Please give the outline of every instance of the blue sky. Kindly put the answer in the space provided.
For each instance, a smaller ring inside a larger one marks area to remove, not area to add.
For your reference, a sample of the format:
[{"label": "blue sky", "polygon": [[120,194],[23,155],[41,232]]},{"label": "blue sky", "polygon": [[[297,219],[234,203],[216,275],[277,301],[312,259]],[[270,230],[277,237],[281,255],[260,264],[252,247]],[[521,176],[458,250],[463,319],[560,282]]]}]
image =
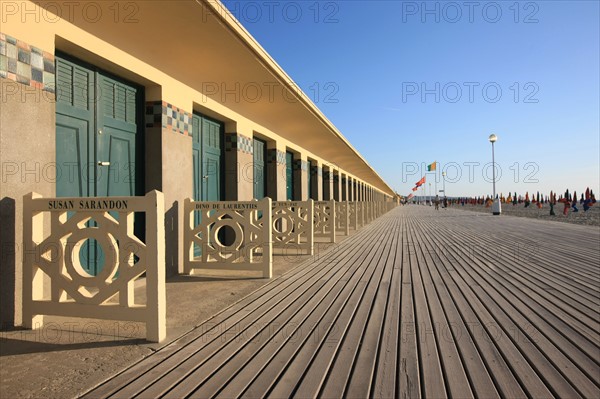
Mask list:
[{"label": "blue sky", "polygon": [[491,146],[487,139],[491,133],[497,134],[496,159],[501,175],[496,183],[498,192],[584,190],[588,185],[597,193],[600,179],[600,98],[599,30],[600,10],[598,1],[449,2],[441,1],[224,1],[230,10],[389,184],[401,194],[408,194],[416,181],[420,179],[425,164],[437,161],[439,170],[447,170],[446,190],[450,196],[491,194]]}]

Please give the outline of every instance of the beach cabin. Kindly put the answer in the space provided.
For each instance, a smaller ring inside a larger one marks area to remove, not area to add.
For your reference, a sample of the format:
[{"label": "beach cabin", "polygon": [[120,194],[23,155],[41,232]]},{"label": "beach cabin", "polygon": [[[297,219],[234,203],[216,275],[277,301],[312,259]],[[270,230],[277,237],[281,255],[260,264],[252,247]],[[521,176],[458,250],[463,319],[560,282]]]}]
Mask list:
[{"label": "beach cabin", "polygon": [[[156,237],[164,252],[149,248],[146,257],[163,256],[166,276],[183,272],[183,201],[252,201],[268,197],[274,201],[312,200],[391,202],[396,196],[388,185],[288,75],[219,1],[53,2],[1,2],[2,23],[0,24],[0,152],[3,181],[0,186],[1,238],[1,326],[8,328],[23,324],[23,295],[36,295],[37,285],[24,281],[23,255],[27,256],[27,242],[23,244],[24,228],[27,236],[39,223],[48,228],[52,222],[64,229],[115,224],[119,212],[131,219],[126,228],[139,237],[155,233],[146,229],[152,219],[163,230]],[[102,258],[112,256],[110,250],[82,238],[81,252],[86,255],[74,263],[92,276],[102,273]],[[82,218],[79,225],[56,220],[36,222],[35,213],[44,211],[36,198],[53,198],[44,205],[70,216],[76,210],[102,213],[102,216]],[[135,201],[128,197],[143,198],[153,191],[152,206],[124,213]],[[25,210],[34,222],[24,224],[24,196],[34,192]],[[161,209],[163,218],[152,216],[153,208]],[[140,258],[129,253],[133,266]],[[37,278],[25,271],[25,280]]]}]

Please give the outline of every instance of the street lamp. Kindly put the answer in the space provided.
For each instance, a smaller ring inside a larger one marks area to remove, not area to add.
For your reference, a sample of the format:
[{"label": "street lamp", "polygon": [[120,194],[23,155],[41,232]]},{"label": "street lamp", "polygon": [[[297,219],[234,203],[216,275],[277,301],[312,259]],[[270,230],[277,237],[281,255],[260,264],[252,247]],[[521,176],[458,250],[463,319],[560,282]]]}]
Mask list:
[{"label": "street lamp", "polygon": [[431,187],[431,183],[429,183],[429,204],[431,207],[432,203]]},{"label": "street lamp", "polygon": [[493,215],[501,215],[501,206],[500,199],[496,197],[496,188],[495,183],[496,185],[495,172],[495,163],[494,144],[499,138],[494,134],[489,135],[489,140],[492,145],[492,155],[493,177],[493,198],[492,211]]},{"label": "street lamp", "polygon": [[445,182],[446,172],[442,172],[443,184],[443,189],[444,197],[447,197],[445,187]]}]

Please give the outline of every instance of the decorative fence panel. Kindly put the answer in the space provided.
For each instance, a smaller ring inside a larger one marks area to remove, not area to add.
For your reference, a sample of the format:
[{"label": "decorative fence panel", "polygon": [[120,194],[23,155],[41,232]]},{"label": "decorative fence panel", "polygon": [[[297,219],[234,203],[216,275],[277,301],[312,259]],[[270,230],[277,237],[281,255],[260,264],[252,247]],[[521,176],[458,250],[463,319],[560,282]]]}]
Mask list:
[{"label": "decorative fence panel", "polygon": [[359,224],[359,217],[358,219],[359,212],[358,207],[359,209],[359,204],[360,203],[352,201],[354,202],[348,202],[348,206],[349,228],[357,231],[361,226],[362,228],[362,224]]},{"label": "decorative fence panel", "polygon": [[[51,315],[142,322],[146,324],[147,340],[158,343],[166,337],[166,326],[164,198],[162,193],[154,190],[143,197],[71,198],[43,198],[34,192],[23,197],[23,320],[25,327],[31,328],[42,323],[42,315]],[[133,283],[145,273],[146,282],[146,304],[136,302]],[[144,213],[146,217],[144,242],[134,235],[134,213]],[[84,250],[94,247],[101,258],[96,258],[99,270],[94,276],[86,268],[92,260],[86,257]],[[45,219],[49,215],[49,235],[44,231]],[[44,280],[49,280],[50,293],[44,293]]]},{"label": "decorative fence panel", "polygon": [[322,201],[314,202],[314,238],[328,238],[332,244],[336,242],[335,235],[335,203],[334,199],[329,201]]},{"label": "decorative fence panel", "polygon": [[272,260],[271,223],[272,211],[270,198],[266,198],[260,201],[237,202],[195,202],[189,199],[184,200],[184,273],[189,274],[198,269],[211,270],[238,270],[261,271],[265,278],[272,278]]},{"label": "decorative fence panel", "polygon": [[347,201],[341,201],[336,203],[335,215],[336,223],[336,231],[347,236],[349,235],[349,207]]},{"label": "decorative fence panel", "polygon": [[272,207],[272,228],[273,246],[281,248],[296,248],[306,252],[306,254],[313,255],[314,247],[314,202],[312,199],[307,201],[291,201],[273,202]]},{"label": "decorative fence panel", "polygon": [[356,208],[357,220],[357,225],[361,227],[362,227],[366,224],[365,215],[365,204],[363,201],[359,201],[355,203],[356,205],[355,210]]},{"label": "decorative fence panel", "polygon": [[366,201],[364,202],[363,203],[363,212],[365,224],[369,224],[372,220],[371,216],[371,203],[367,201]]}]

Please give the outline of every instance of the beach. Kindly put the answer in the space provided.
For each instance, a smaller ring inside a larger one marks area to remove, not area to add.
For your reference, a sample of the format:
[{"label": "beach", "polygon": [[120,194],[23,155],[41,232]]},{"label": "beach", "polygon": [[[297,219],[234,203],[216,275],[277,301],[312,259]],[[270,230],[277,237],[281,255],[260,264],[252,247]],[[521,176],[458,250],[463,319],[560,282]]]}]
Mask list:
[{"label": "beach", "polygon": [[[515,205],[509,204],[502,204],[502,215],[516,216],[569,223],[583,225],[600,226],[600,208],[599,204],[595,204],[586,212],[583,211],[583,206],[578,204],[579,212],[573,212],[571,207],[566,217],[563,213],[564,206],[561,202],[554,206],[554,211],[556,215],[550,216],[550,207],[546,202],[540,210],[534,203],[526,208],[523,203]],[[453,204],[451,208],[487,213],[491,213],[491,207],[487,208],[483,205],[474,205],[466,204],[462,206],[459,204]],[[443,211],[442,207],[439,211]]]}]

